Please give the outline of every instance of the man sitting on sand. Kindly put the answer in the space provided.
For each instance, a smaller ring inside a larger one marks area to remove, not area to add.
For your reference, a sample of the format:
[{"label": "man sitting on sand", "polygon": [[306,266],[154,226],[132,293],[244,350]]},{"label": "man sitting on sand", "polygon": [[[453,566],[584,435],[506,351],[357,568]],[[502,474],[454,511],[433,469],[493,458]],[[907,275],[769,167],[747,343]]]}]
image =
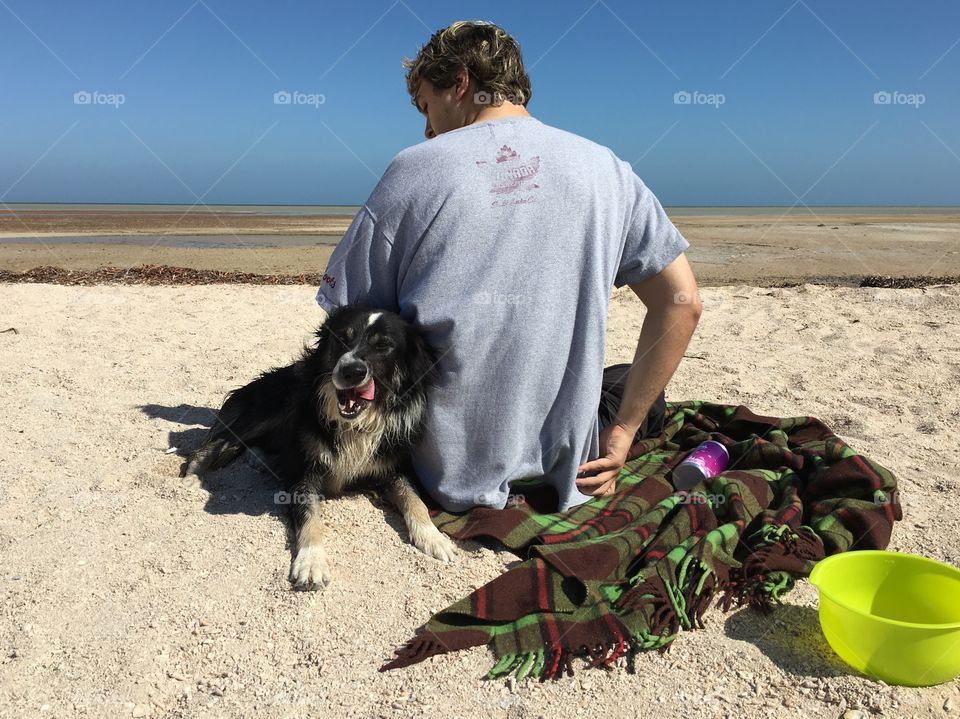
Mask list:
[{"label": "man sitting on sand", "polygon": [[[426,437],[412,459],[422,487],[447,511],[463,511],[479,505],[502,508],[509,502],[511,481],[542,477],[558,491],[560,511],[615,490],[615,480],[642,425],[653,434],[662,429],[663,390],[677,368],[701,314],[696,282],[683,251],[689,246],[645,184],[610,149],[537,120],[526,109],[532,93],[517,42],[495,24],[460,21],[435,33],[413,61],[406,60],[408,92],[426,120],[425,141],[401,151],[392,162],[332,255],[316,299],[325,310],[354,301],[395,312],[419,326],[438,353],[439,385],[429,401]],[[614,420],[601,429],[599,417],[608,303],[612,286],[629,285],[648,309]]]}]

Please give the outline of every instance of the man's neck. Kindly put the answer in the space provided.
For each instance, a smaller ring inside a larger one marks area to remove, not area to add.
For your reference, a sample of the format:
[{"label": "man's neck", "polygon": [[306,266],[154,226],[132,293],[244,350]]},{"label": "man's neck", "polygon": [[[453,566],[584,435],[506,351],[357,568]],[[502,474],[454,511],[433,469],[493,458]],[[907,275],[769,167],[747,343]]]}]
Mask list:
[{"label": "man's neck", "polygon": [[471,124],[512,117],[521,117],[530,116],[530,114],[523,105],[515,105],[509,102],[505,102],[498,106],[483,106],[472,120],[467,124]]}]

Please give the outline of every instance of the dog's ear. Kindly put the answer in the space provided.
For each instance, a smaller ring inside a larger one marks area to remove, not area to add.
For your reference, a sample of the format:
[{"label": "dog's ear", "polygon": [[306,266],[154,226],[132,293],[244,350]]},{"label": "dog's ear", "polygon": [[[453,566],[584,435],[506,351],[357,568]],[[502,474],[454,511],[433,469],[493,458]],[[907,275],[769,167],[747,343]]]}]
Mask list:
[{"label": "dog's ear", "polygon": [[329,330],[325,321],[314,333],[315,340],[314,345],[318,346],[325,341],[329,334]]},{"label": "dog's ear", "polygon": [[330,310],[323,322],[315,332],[316,344],[318,346],[329,338],[331,325],[336,319],[336,318],[346,310],[346,306],[338,306]]}]

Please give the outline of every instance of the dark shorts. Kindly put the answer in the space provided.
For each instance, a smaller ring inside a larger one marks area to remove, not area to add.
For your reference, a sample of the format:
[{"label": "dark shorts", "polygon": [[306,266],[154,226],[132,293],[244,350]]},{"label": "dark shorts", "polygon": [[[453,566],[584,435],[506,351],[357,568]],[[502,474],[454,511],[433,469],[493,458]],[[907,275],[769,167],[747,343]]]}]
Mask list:
[{"label": "dark shorts", "polygon": [[[603,372],[602,389],[598,412],[598,416],[601,430],[607,425],[613,422],[619,409],[623,395],[630,364],[619,364],[605,368]],[[657,436],[664,430],[666,412],[665,393],[661,391],[640,427],[636,436],[636,440]]]}]

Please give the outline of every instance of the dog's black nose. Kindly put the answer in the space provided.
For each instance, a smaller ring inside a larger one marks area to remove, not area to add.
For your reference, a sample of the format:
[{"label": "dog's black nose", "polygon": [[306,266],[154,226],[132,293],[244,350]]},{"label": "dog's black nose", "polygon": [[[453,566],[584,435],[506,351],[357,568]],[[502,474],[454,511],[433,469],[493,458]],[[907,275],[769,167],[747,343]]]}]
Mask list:
[{"label": "dog's black nose", "polygon": [[340,376],[345,383],[354,384],[358,383],[366,377],[367,373],[367,366],[362,362],[356,361],[341,365],[340,370]]}]

